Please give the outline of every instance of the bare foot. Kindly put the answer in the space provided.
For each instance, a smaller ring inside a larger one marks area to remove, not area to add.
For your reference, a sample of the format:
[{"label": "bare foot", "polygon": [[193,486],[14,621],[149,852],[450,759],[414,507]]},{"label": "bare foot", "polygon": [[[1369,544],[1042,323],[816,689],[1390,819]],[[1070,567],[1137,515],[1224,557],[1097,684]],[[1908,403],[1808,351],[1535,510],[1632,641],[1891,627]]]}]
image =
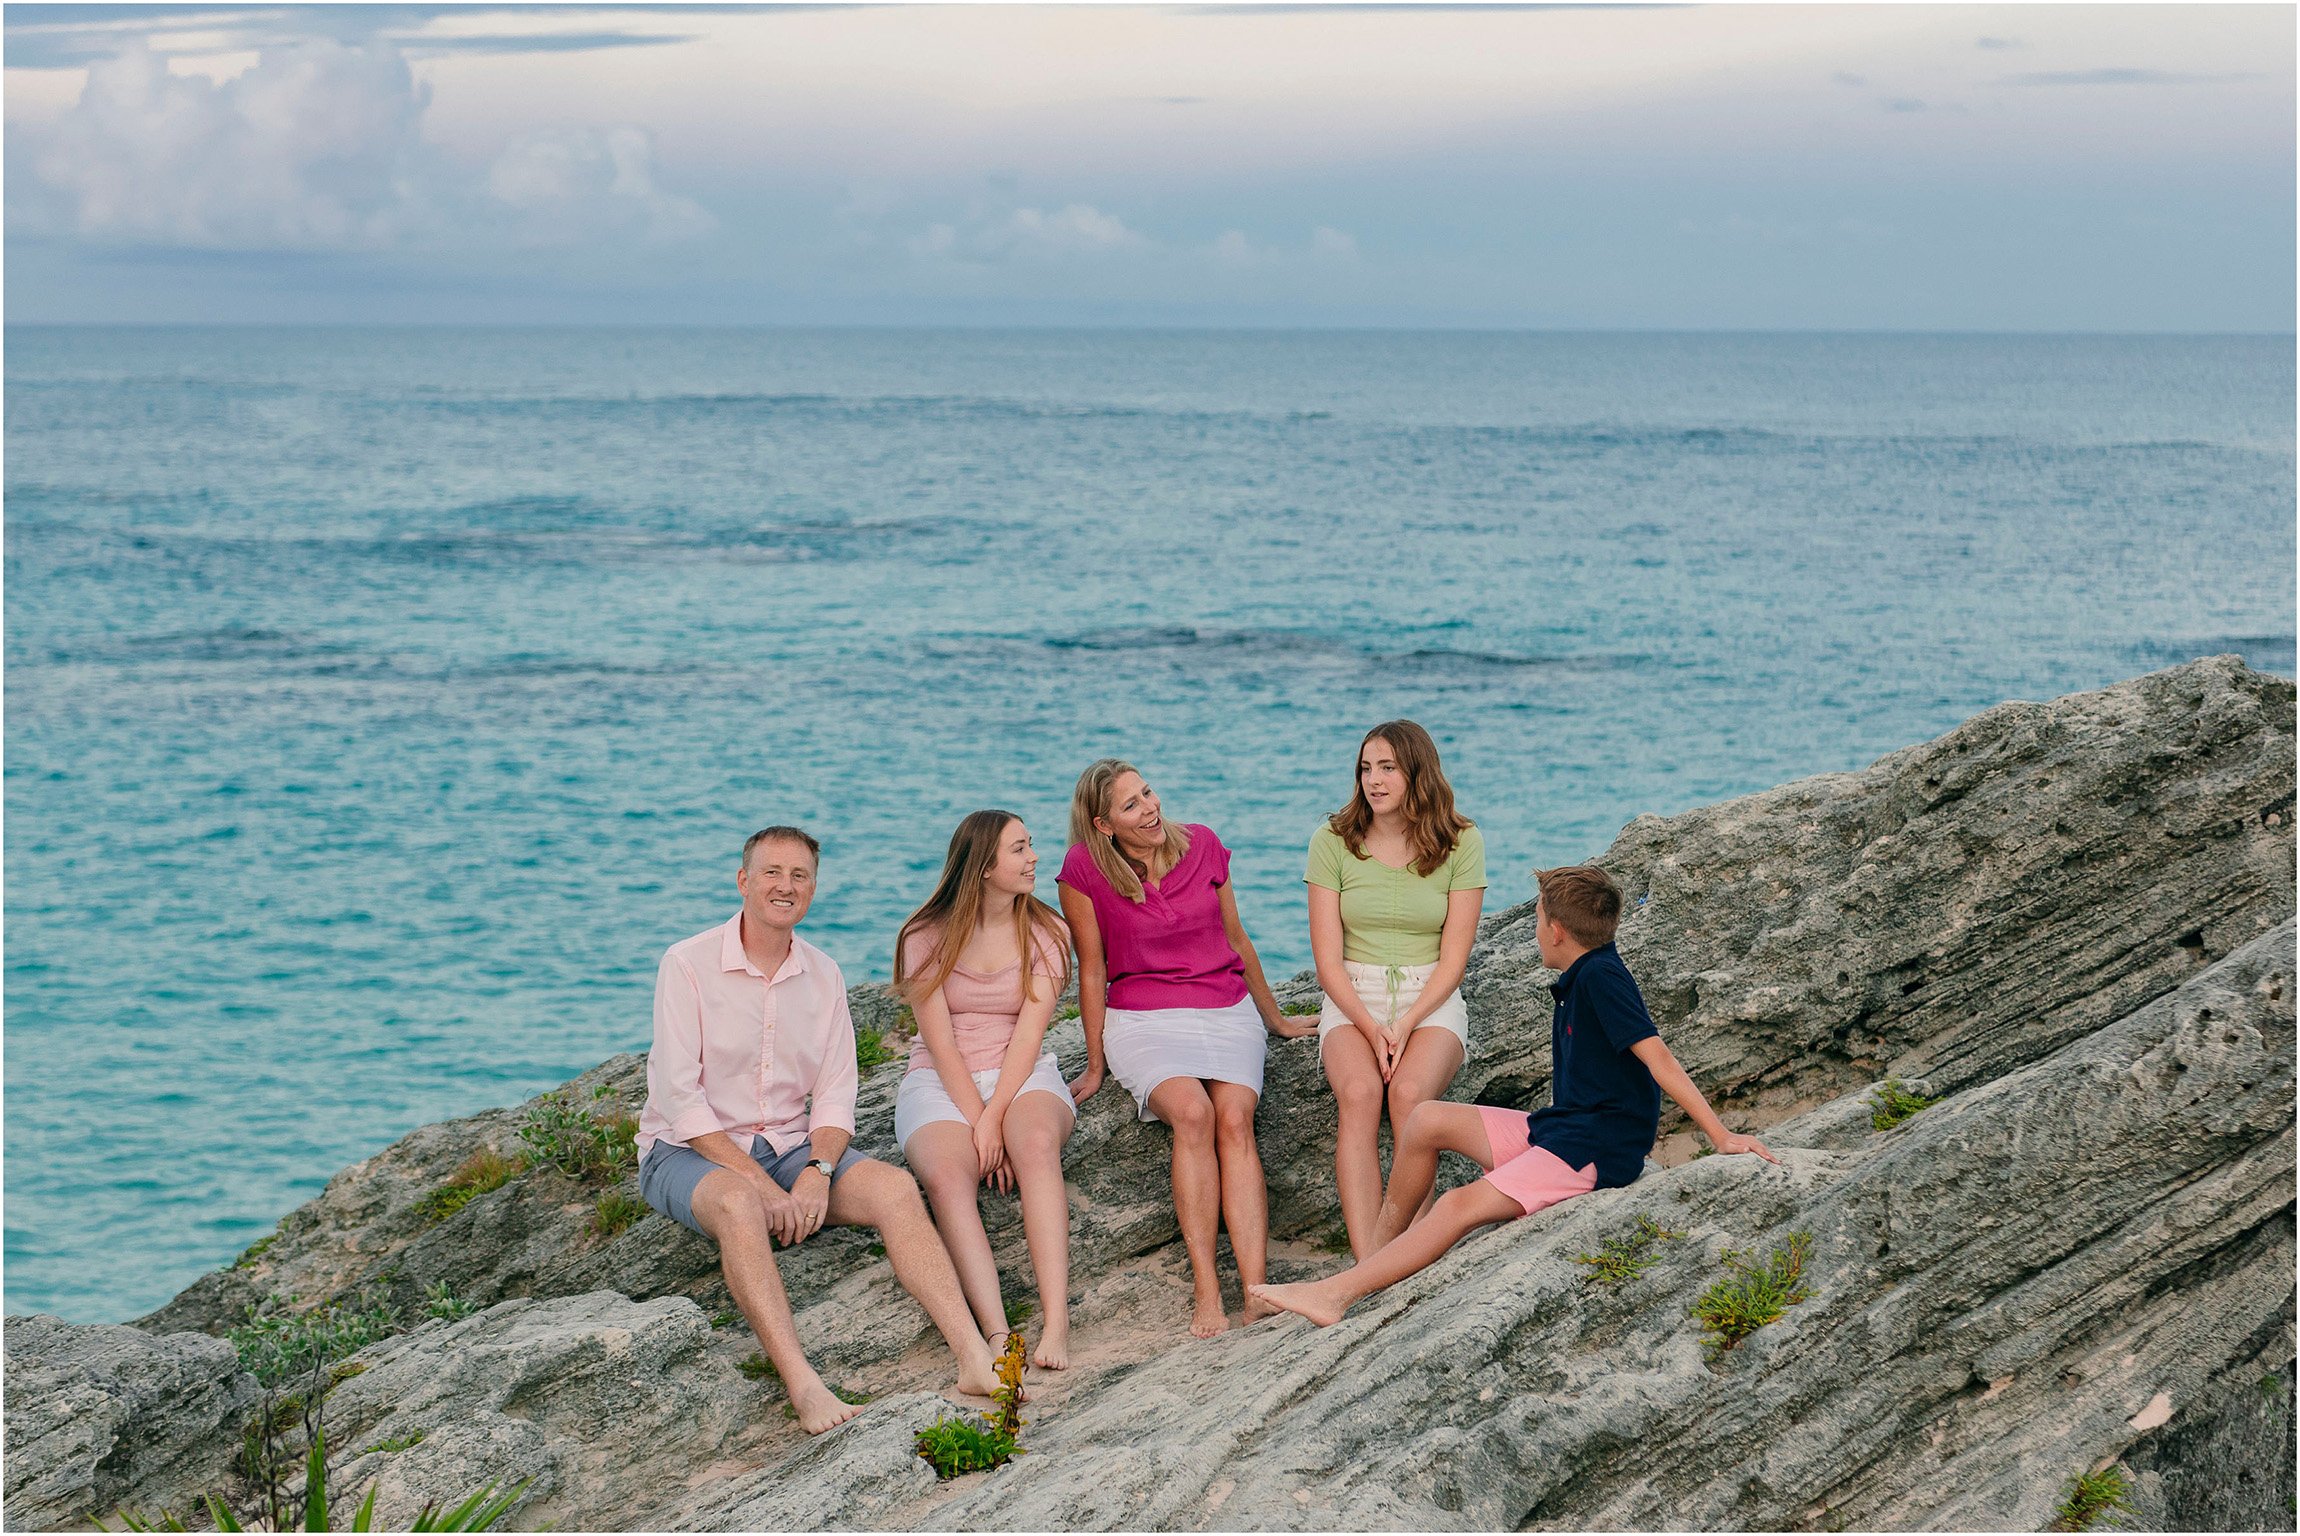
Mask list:
[{"label": "bare foot", "polygon": [[999,1386],[992,1358],[986,1353],[979,1362],[962,1364],[954,1389],[962,1395],[989,1398],[996,1392]]},{"label": "bare foot", "polygon": [[1068,1324],[1048,1322],[1032,1357],[1032,1363],[1045,1370],[1065,1370],[1069,1361]]},{"label": "bare foot", "polygon": [[1246,1299],[1243,1311],[1244,1321],[1249,1324],[1282,1311],[1276,1304],[1262,1298],[1259,1293],[1264,1287],[1249,1285],[1246,1289]]},{"label": "bare foot", "polygon": [[818,1379],[809,1386],[792,1389],[788,1396],[802,1428],[811,1435],[818,1435],[856,1416],[861,1410],[861,1405],[846,1403]]},{"label": "bare foot", "polygon": [[1212,1298],[1198,1298],[1194,1306],[1191,1330],[1194,1337],[1209,1338],[1227,1330],[1230,1321],[1218,1297]]},{"label": "bare foot", "polygon": [[1330,1281],[1249,1287],[1249,1295],[1277,1308],[1305,1317],[1320,1327],[1333,1326],[1343,1316],[1347,1303],[1330,1288]]}]

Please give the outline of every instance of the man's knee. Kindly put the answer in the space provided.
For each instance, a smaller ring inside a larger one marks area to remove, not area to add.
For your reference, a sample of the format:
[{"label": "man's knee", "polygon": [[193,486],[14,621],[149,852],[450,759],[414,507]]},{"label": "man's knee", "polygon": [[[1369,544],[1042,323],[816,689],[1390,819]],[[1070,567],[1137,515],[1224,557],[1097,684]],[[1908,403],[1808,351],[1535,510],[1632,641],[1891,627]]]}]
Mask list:
[{"label": "man's knee", "polygon": [[750,1185],[740,1180],[711,1178],[699,1186],[692,1200],[692,1208],[700,1225],[723,1245],[731,1241],[765,1238],[770,1231],[764,1202]]},{"label": "man's knee", "polygon": [[842,1193],[847,1197],[840,1203],[852,1206],[858,1219],[865,1224],[877,1225],[914,1214],[924,1216],[925,1208],[919,1182],[911,1173],[872,1158],[853,1164],[834,1186],[834,1197]]}]

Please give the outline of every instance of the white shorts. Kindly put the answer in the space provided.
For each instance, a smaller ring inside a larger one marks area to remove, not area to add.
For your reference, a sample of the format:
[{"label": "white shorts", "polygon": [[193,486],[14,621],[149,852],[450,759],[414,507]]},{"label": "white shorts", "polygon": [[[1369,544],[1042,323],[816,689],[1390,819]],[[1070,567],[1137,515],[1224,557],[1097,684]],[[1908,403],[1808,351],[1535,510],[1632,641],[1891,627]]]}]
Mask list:
[{"label": "white shorts", "polygon": [[[895,1133],[898,1146],[907,1146],[912,1134],[925,1125],[941,1121],[970,1123],[953,1101],[938,1072],[931,1066],[908,1071],[899,1086],[895,1109]],[[1054,1051],[1044,1050],[1016,1098],[1036,1091],[1055,1095],[1075,1115],[1074,1103],[1061,1075]],[[994,1068],[970,1074],[985,1104],[996,1089],[1001,1069]]]},{"label": "white shorts", "polygon": [[1223,1081],[1249,1087],[1258,1097],[1263,1087],[1266,1029],[1250,997],[1225,1007],[1143,1010],[1107,1009],[1104,1017],[1104,1052],[1109,1070],[1136,1100],[1141,1121],[1155,1119],[1147,1100],[1160,1084],[1175,1077]]},{"label": "white shorts", "polygon": [[[1344,965],[1359,999],[1377,1024],[1387,1026],[1416,1003],[1437,964],[1397,967],[1347,961]],[[1458,987],[1448,999],[1415,1027],[1438,1027],[1449,1031],[1460,1041],[1466,1055],[1468,1016]],[[1326,1038],[1334,1029],[1355,1027],[1330,997],[1323,1000],[1318,1029],[1321,1057]]]}]

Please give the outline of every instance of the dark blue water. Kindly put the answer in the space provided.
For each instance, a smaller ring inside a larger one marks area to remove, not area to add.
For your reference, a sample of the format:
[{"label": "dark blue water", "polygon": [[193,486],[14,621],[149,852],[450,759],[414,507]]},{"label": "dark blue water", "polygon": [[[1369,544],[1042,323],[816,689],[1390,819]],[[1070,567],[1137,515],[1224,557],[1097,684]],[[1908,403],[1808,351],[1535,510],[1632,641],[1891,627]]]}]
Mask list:
[{"label": "dark blue water", "polygon": [[6,352],[6,1307],[98,1320],[138,1314],[244,1246],[339,1167],[422,1122],[516,1100],[645,1039],[660,948],[724,915],[743,834],[772,819],[809,824],[828,846],[811,932],[858,977],[885,975],[894,924],[926,891],[955,818],[986,802],[1018,810],[1057,855],[1070,781],[1099,754],[1140,762],[1175,814],[1215,824],[1234,847],[1242,910],[1274,971],[1306,964],[1301,854],[1317,818],[1342,800],[1363,726],[1405,712],[1437,735],[1464,807],[1485,826],[1498,906],[1524,898],[1529,868],[1597,852],[1624,822],[1867,761],[2009,697],[2042,698],[2224,650],[2289,673],[2294,655],[2294,375],[2290,339],[15,330]]}]

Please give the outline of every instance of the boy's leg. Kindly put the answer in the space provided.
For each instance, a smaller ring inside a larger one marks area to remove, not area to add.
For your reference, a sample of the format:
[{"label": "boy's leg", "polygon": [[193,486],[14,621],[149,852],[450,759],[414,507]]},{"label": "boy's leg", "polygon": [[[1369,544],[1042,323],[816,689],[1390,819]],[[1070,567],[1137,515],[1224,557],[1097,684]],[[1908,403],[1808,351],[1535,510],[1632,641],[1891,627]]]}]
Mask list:
[{"label": "boy's leg", "polygon": [[908,1172],[867,1158],[854,1163],[832,1183],[826,1220],[833,1224],[868,1226],[878,1230],[899,1283],[921,1304],[954,1353],[959,1367],[957,1390],[964,1394],[990,1396],[997,1386],[992,1356],[971,1312],[951,1260],[926,1209],[917,1181]]},{"label": "boy's leg", "polygon": [[1299,1284],[1253,1287],[1252,1294],[1272,1305],[1302,1315],[1322,1327],[1337,1323],[1351,1303],[1426,1268],[1470,1232],[1489,1224],[1510,1220],[1524,1214],[1517,1201],[1483,1179],[1448,1192],[1435,1203],[1428,1216],[1368,1259],[1323,1280]]},{"label": "boy's leg", "polygon": [[1480,1106],[1433,1100],[1416,1107],[1403,1130],[1398,1129],[1389,1185],[1377,1218],[1373,1239],[1376,1254],[1402,1234],[1420,1211],[1435,1181],[1439,1152],[1450,1150],[1469,1157],[1489,1173],[1496,1162]]}]

